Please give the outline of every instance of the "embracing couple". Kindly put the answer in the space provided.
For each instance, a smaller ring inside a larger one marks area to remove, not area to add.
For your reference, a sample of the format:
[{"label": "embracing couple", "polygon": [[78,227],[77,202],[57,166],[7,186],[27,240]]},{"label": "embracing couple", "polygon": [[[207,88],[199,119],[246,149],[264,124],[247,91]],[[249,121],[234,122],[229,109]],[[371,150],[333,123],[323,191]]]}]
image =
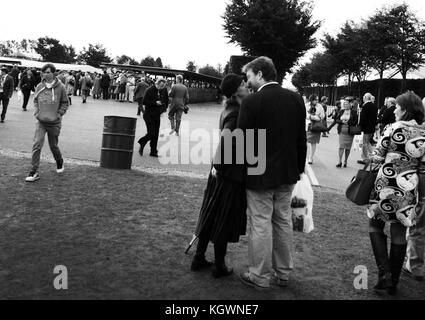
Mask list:
[{"label": "embracing couple", "polygon": [[[250,174],[249,165],[235,162],[235,142],[232,146],[232,164],[224,164],[225,155],[221,152],[217,152],[213,160],[211,172],[209,176],[195,234],[198,238],[197,250],[192,262],[191,269],[197,271],[211,267],[213,276],[217,278],[233,274],[233,270],[225,265],[225,257],[228,243],[236,243],[245,232],[248,224],[248,271],[240,274],[241,282],[254,287],[269,288],[273,276],[279,286],[286,286],[293,267],[293,236],[292,217],[290,204],[292,191],[304,170],[306,158],[306,134],[305,127],[306,109],[302,98],[299,94],[282,88],[276,81],[276,70],[272,60],[266,57],[259,57],[243,67],[246,78],[230,73],[222,80],[221,89],[227,99],[220,120],[220,130],[228,129],[232,131],[239,128],[247,135],[248,131],[254,132],[255,137],[262,128],[266,131],[265,147],[259,148],[257,138],[252,142],[254,146],[245,145],[245,149],[255,150],[260,161],[264,161],[266,165],[263,173]],[[215,263],[208,262],[204,256],[210,240],[214,245]],[[217,149],[224,150],[222,138]],[[255,92],[250,95],[248,88]]]}]

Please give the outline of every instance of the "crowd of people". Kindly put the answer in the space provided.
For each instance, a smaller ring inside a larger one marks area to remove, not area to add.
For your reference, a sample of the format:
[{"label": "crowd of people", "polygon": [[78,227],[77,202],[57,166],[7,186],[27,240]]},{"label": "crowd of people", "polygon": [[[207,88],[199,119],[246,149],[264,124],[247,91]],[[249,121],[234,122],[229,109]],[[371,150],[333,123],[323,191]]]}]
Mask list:
[{"label": "crowd of people", "polygon": [[[231,275],[234,271],[224,262],[228,243],[235,243],[248,229],[248,270],[240,274],[240,280],[251,287],[269,288],[273,278],[278,286],[287,287],[293,268],[293,234],[291,201],[292,191],[304,172],[306,163],[313,164],[316,146],[325,135],[336,125],[339,136],[338,168],[346,167],[355,135],[363,132],[363,146],[361,164],[375,163],[380,167],[367,210],[371,245],[378,269],[378,281],[374,288],[378,292],[397,293],[397,287],[402,269],[418,280],[423,280],[425,221],[425,186],[420,178],[425,172],[425,105],[415,93],[407,92],[395,98],[387,97],[384,106],[378,109],[372,94],[365,93],[362,105],[353,97],[344,97],[330,115],[334,122],[323,130],[312,131],[314,123],[326,122],[328,98],[312,95],[306,105],[300,94],[283,88],[276,80],[276,69],[272,60],[266,57],[258,57],[243,67],[244,76],[227,74],[221,84],[221,91],[226,97],[219,125],[221,131],[252,130],[257,134],[262,129],[266,129],[267,148],[261,156],[266,163],[264,173],[249,174],[251,165],[238,163],[233,155],[231,164],[222,159],[230,159],[222,152],[218,152],[213,159],[196,229],[199,242],[190,270],[197,271],[213,266],[212,275],[217,278]],[[182,113],[187,111],[188,91],[181,76],[176,76],[176,83],[167,91],[167,79],[158,78],[152,86],[145,77],[136,82],[134,90],[127,89],[133,81],[125,72],[111,78],[106,72],[93,78],[86,74],[58,73],[53,64],[46,64],[42,69],[42,81],[37,84],[33,73],[29,71],[22,75],[18,84],[28,102],[27,92],[35,87],[34,106],[37,122],[32,154],[32,167],[26,181],[33,182],[39,179],[38,169],[41,149],[47,132],[50,148],[56,161],[58,174],[64,171],[63,159],[58,144],[62,118],[71,102],[71,96],[78,95],[80,90],[84,102],[91,90],[94,98],[125,100],[132,94],[138,102],[138,113],[143,113],[148,133],[139,140],[141,157],[146,144],[150,141],[150,156],[158,157],[157,147],[160,117],[167,109],[172,131],[178,134]],[[9,98],[13,92],[13,79],[3,67],[0,81],[0,98]],[[215,264],[206,260],[205,254],[209,241],[214,242]],[[385,223],[390,223],[391,247],[388,253],[386,236],[384,232]],[[224,150],[222,139],[217,150]],[[254,141],[254,149],[258,151],[258,141]],[[236,145],[232,143],[232,154],[236,152]],[[308,157],[307,143],[311,145]],[[311,125],[306,129],[306,119]]]},{"label": "crowd of people", "polygon": [[[386,291],[393,296],[397,293],[397,285],[402,271],[420,282],[424,279],[425,221],[425,97],[423,100],[413,92],[409,91],[396,97],[386,97],[383,105],[379,109],[375,103],[375,97],[369,93],[364,94],[363,103],[351,96],[343,97],[337,104],[331,115],[334,122],[323,131],[328,132],[336,125],[339,138],[339,161],[336,168],[346,167],[355,135],[363,134],[361,159],[356,162],[362,165],[376,164],[379,169],[367,210],[370,239],[378,270],[378,282],[373,289],[378,292]],[[307,119],[311,123],[326,121],[324,109],[318,102],[318,95],[311,95],[306,105]],[[310,145],[309,163],[312,164],[316,146],[320,141],[321,131],[308,131],[307,140]],[[387,236],[384,232],[385,222],[390,224],[391,247],[388,254]],[[327,98],[323,97],[321,101],[326,103]],[[345,153],[344,163],[341,162]]]}]

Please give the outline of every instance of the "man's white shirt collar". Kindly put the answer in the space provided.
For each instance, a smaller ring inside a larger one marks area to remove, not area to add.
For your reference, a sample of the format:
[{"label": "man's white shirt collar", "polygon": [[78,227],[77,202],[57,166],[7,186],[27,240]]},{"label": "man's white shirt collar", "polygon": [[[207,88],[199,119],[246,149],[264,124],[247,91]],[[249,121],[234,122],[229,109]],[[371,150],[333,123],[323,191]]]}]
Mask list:
[{"label": "man's white shirt collar", "polygon": [[278,82],[276,82],[272,81],[274,82],[269,82],[263,85],[259,88],[257,92],[258,92],[264,88],[265,86],[274,84],[278,84]]}]

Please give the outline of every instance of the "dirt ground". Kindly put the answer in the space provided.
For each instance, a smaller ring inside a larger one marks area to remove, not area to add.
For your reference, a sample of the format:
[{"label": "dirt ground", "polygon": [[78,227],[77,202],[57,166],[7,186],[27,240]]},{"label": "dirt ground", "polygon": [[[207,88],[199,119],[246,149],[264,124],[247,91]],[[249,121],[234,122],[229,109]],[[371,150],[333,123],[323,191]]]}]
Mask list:
[{"label": "dirt ground", "polygon": [[[209,272],[193,273],[189,268],[194,249],[186,256],[184,251],[193,233],[207,180],[163,175],[152,175],[134,170],[124,171],[107,170],[94,166],[75,165],[65,162],[66,170],[62,175],[56,174],[54,163],[42,162],[40,181],[31,184],[24,181],[30,160],[0,156],[0,299],[234,299],[267,300],[284,299],[389,299],[377,296],[370,290],[356,290],[353,285],[355,266],[365,265],[369,272],[369,289],[376,281],[376,269],[367,235],[367,220],[363,209],[350,204],[343,195],[327,189],[315,188],[314,218],[315,230],[310,234],[295,233],[295,269],[288,288],[273,287],[268,290],[257,290],[240,283],[237,274],[245,270],[247,263],[247,249],[246,236],[240,243],[229,245],[227,261],[235,270],[235,275],[224,279],[214,280]],[[423,299],[425,295],[425,284],[402,277],[398,299]],[[68,270],[68,290],[56,291],[53,286],[55,265],[65,265]],[[208,259],[213,260],[212,248],[208,249]]]}]

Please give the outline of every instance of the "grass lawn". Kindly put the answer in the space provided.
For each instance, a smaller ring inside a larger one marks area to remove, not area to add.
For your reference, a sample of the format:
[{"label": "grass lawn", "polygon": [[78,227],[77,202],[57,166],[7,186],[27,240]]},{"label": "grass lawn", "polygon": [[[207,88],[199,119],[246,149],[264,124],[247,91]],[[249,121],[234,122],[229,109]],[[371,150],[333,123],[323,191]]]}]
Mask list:
[{"label": "grass lawn", "polygon": [[[315,189],[314,219],[316,229],[310,234],[295,234],[295,270],[288,288],[273,287],[268,290],[258,290],[241,284],[237,275],[247,267],[247,249],[246,236],[240,243],[229,245],[227,263],[235,268],[236,275],[224,279],[214,280],[209,272],[193,273],[189,268],[194,249],[186,256],[184,251],[194,231],[206,181],[202,179],[164,175],[153,175],[137,171],[122,171],[108,170],[93,166],[78,165],[65,162],[66,170],[61,176],[56,173],[54,164],[43,161],[41,167],[41,179],[33,184],[24,182],[30,159],[0,155],[0,299],[254,299],[381,299],[370,290],[356,290],[353,286],[355,265],[365,265],[369,271],[369,288],[376,282],[376,269],[367,235],[367,220],[364,211],[348,202],[343,195],[321,188]],[[425,285],[403,277],[401,281],[399,299],[424,299]],[[69,275],[68,290],[56,291],[53,287],[55,265],[66,265]],[[208,259],[213,259],[212,248],[208,248]]]}]

